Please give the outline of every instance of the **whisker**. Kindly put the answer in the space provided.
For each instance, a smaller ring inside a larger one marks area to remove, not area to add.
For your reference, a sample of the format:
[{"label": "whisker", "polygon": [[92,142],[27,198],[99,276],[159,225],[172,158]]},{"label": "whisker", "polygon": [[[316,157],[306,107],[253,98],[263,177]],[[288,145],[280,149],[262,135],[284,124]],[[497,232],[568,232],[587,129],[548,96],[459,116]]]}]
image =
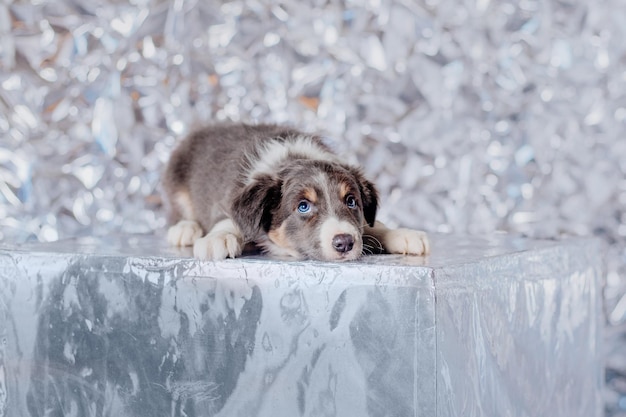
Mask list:
[{"label": "whisker", "polygon": [[362,250],[362,253],[368,255],[373,255],[375,254],[373,250],[369,248],[365,248],[365,246]]},{"label": "whisker", "polygon": [[373,250],[375,249],[379,249],[379,248],[371,244],[363,243],[363,246]]},{"label": "whisker", "polygon": [[[363,234],[363,247],[368,249],[369,250],[371,254],[378,253],[382,253],[384,252],[384,248],[382,244],[375,236],[367,234]],[[372,245],[375,244],[376,246]]]},{"label": "whisker", "polygon": [[364,234],[362,238],[367,239],[377,244],[378,248],[382,250],[384,248],[381,242],[375,236],[367,234]]}]

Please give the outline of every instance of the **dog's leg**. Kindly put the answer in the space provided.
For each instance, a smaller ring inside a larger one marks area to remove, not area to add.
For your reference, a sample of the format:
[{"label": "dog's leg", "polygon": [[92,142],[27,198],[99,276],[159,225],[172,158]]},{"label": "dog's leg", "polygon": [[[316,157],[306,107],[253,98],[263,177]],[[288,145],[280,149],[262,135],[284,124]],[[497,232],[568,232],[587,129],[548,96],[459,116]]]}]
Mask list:
[{"label": "dog's leg", "polygon": [[193,249],[194,257],[205,260],[220,260],[229,257],[234,258],[242,254],[243,246],[243,237],[238,228],[229,217],[217,223],[206,236],[200,238],[195,241]]},{"label": "dog's leg", "polygon": [[393,254],[424,255],[430,253],[430,244],[425,232],[421,231],[403,228],[395,229],[389,229],[383,223],[376,221],[374,227],[365,226],[364,233],[364,240],[374,241],[373,244],[369,244],[369,249],[377,250]]},{"label": "dog's leg", "polygon": [[190,220],[182,220],[168,229],[167,238],[168,243],[173,246],[192,246],[196,240],[201,237],[203,232],[201,226],[196,221]]},{"label": "dog's leg", "polygon": [[202,228],[198,222],[191,219],[195,219],[192,203],[187,189],[180,189],[174,193],[171,202],[171,220],[179,221],[168,229],[167,238],[168,243],[173,246],[192,246],[196,240],[202,236],[203,232]]}]

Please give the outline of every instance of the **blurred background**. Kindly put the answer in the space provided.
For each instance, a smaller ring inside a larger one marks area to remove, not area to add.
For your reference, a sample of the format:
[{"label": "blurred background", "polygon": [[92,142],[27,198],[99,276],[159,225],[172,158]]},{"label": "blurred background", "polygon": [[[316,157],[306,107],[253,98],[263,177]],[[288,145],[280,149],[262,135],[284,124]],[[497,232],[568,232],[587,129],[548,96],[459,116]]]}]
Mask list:
[{"label": "blurred background", "polygon": [[307,131],[320,131],[330,138],[339,152],[363,166],[369,177],[377,182],[382,196],[381,219],[392,225],[418,227],[429,231],[482,234],[504,231],[535,237],[598,236],[606,243],[606,286],[607,416],[626,416],[626,120],[626,11],[623,0],[586,1],[564,0],[365,0],[361,1],[185,0],[0,0],[0,242],[52,241],[73,236],[118,232],[139,233],[161,230],[166,224],[159,194],[159,174],[176,142],[195,126],[219,120],[287,123]]}]

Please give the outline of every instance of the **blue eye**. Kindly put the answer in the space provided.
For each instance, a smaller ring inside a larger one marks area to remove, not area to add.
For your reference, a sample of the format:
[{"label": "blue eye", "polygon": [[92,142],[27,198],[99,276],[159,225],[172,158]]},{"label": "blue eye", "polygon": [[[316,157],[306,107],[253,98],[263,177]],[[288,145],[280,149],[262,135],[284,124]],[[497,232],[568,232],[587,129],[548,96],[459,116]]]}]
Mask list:
[{"label": "blue eye", "polygon": [[311,206],[309,202],[305,200],[304,200],[300,202],[297,208],[297,210],[301,213],[306,213],[310,212],[311,208]]},{"label": "blue eye", "polygon": [[353,209],[357,207],[357,205],[355,197],[350,195],[346,199],[346,203],[347,207]]}]

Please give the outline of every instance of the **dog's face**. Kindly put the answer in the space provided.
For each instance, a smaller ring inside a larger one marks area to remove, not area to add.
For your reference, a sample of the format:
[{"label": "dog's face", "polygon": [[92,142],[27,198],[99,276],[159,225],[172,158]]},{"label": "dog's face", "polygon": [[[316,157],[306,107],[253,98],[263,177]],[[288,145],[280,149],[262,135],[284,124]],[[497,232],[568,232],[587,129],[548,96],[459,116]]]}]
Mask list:
[{"label": "dog's face", "polygon": [[233,217],[246,237],[259,243],[273,255],[333,261],[353,260],[361,256],[363,248],[362,231],[366,224],[373,225],[377,207],[377,194],[373,184],[366,180],[357,169],[339,164],[320,161],[297,160],[287,166],[273,178],[266,176],[258,178],[237,197],[233,205]]}]

